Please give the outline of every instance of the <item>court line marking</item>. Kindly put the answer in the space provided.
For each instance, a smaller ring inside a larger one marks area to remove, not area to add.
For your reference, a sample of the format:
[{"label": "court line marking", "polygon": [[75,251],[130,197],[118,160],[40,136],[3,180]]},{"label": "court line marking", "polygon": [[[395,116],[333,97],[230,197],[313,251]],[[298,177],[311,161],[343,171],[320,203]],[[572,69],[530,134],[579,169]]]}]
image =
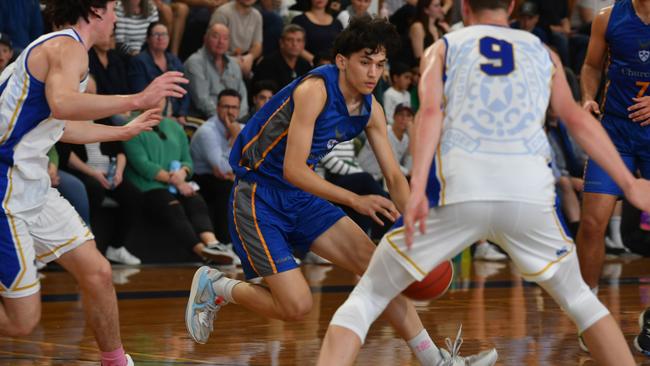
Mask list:
[{"label": "court line marking", "polygon": [[[47,342],[26,340],[6,337],[0,337],[0,341],[29,344],[44,346],[52,346],[62,348],[70,348],[78,350],[84,350],[96,352],[99,354],[99,349],[91,347],[76,345],[71,345]],[[214,362],[208,361],[183,358],[171,357],[167,356],[143,353],[129,351],[128,354],[132,356],[144,357],[164,360],[170,362],[192,362],[202,364],[209,364],[213,366]],[[0,353],[6,353],[11,354],[10,352],[0,351]],[[37,357],[52,358],[54,357],[41,356]],[[36,355],[25,354],[28,356],[38,356]]]}]

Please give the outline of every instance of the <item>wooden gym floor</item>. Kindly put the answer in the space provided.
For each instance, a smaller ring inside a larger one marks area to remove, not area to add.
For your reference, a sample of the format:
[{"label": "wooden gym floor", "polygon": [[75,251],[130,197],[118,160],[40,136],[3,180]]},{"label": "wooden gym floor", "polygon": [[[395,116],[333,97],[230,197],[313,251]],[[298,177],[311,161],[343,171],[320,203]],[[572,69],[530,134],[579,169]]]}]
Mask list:
[{"label": "wooden gym floor", "polygon": [[[354,277],[333,266],[305,265],[303,270],[312,287],[315,300],[313,309],[307,321],[292,324],[262,318],[236,305],[228,305],[221,310],[215,323],[215,330],[207,345],[196,344],[187,336],[184,323],[184,311],[189,287],[196,265],[113,267],[119,301],[123,343],[138,365],[313,365],[330,318],[352,288]],[[575,327],[553,301],[541,289],[517,276],[510,263],[473,262],[465,256],[456,261],[455,279],[451,290],[441,299],[427,303],[418,303],[417,308],[427,329],[439,346],[445,346],[445,337],[454,337],[458,327],[462,322],[464,342],[460,352],[466,355],[494,346],[500,354],[498,365],[594,365],[589,355],[579,350]],[[99,356],[93,337],[85,323],[75,283],[71,276],[60,270],[45,270],[43,281],[43,314],[41,324],[31,336],[21,339],[0,337],[0,365],[97,365]],[[629,343],[638,332],[638,312],[650,305],[650,257],[608,260],[599,296],[620,323]],[[379,320],[372,328],[357,361],[357,365],[418,365],[404,341],[398,338],[386,321]],[[650,366],[650,359],[636,354],[637,363]],[[230,269],[230,275],[242,276],[236,269]]]}]

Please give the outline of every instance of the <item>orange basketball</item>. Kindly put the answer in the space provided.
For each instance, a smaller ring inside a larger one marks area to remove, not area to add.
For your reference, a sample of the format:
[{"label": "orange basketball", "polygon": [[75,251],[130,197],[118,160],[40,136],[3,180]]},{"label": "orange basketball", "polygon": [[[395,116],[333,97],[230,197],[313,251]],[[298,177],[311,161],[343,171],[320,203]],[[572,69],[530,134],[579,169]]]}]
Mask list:
[{"label": "orange basketball", "polygon": [[403,294],[408,297],[415,300],[429,300],[437,298],[443,295],[448,289],[451,284],[453,277],[453,263],[449,259],[436,267],[421,281],[412,283],[409,287],[404,290]]}]

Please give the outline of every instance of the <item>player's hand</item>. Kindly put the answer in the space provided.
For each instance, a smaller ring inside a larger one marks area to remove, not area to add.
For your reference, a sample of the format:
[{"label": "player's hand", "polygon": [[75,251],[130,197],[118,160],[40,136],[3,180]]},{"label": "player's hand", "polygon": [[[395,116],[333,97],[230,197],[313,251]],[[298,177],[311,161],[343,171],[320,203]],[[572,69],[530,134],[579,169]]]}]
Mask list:
[{"label": "player's hand", "polygon": [[426,219],[428,215],[429,207],[428,197],[422,192],[418,193],[412,192],[409,197],[405,211],[404,216],[405,236],[405,240],[407,248],[410,249],[413,243],[415,228],[416,223],[420,233],[424,234],[426,230]]},{"label": "player's hand", "polygon": [[593,115],[597,116],[601,114],[599,106],[597,102],[593,100],[588,100],[583,103],[583,104],[582,108]]},{"label": "player's hand", "polygon": [[161,100],[168,97],[181,98],[188,92],[178,84],[185,84],[189,83],[189,80],[183,77],[183,73],[175,71],[169,71],[154,79],[142,92],[137,94],[139,109],[146,109],[155,108],[159,106]]},{"label": "player's hand", "polygon": [[638,98],[632,98],[635,104],[629,107],[628,110],[630,112],[629,117],[633,122],[640,122],[641,126],[646,126],[650,124],[650,96],[645,96]]},{"label": "player's hand", "polygon": [[159,124],[162,118],[160,114],[161,110],[159,109],[149,109],[141,114],[137,117],[127,124],[121,127],[123,131],[123,135],[122,140],[127,141],[136,136],[140,133],[144,131],[151,131],[153,127]]},{"label": "player's hand", "polygon": [[357,200],[352,208],[356,211],[364,215],[369,216],[380,225],[384,227],[384,223],[377,214],[380,213],[390,220],[394,222],[400,215],[393,202],[383,196],[375,195],[363,195]]},{"label": "player's hand", "polygon": [[625,190],[625,195],[629,202],[642,211],[646,212],[650,212],[650,181],[643,179],[636,179],[629,189]]}]

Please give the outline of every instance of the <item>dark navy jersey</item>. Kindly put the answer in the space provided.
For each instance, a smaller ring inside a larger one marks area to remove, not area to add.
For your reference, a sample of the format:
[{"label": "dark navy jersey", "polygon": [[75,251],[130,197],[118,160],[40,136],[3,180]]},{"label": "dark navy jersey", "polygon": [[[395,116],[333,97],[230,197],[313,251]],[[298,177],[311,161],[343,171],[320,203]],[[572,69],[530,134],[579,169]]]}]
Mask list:
[{"label": "dark navy jersey", "polygon": [[605,36],[609,49],[606,87],[603,102],[605,115],[628,119],[628,108],[635,103],[632,98],[650,95],[648,88],[650,84],[650,25],[646,25],[638,16],[635,11],[631,0],[618,0],[612,9]]},{"label": "dark navy jersey", "polygon": [[318,162],[323,157],[339,143],[356,137],[367,125],[371,112],[372,96],[366,94],[361,114],[357,116],[350,116],[345,101],[338,84],[339,72],[335,65],[326,65],[314,69],[304,76],[295,80],[272,97],[248,122],[237,138],[232,149],[229,160],[234,172],[238,178],[288,189],[297,189],[283,178],[283,168],[288,130],[294,108],[293,95],[294,90],[305,78],[318,77],[323,79],[327,92],[327,101],[322,111],[316,119],[310,151],[306,164],[313,168]]}]

